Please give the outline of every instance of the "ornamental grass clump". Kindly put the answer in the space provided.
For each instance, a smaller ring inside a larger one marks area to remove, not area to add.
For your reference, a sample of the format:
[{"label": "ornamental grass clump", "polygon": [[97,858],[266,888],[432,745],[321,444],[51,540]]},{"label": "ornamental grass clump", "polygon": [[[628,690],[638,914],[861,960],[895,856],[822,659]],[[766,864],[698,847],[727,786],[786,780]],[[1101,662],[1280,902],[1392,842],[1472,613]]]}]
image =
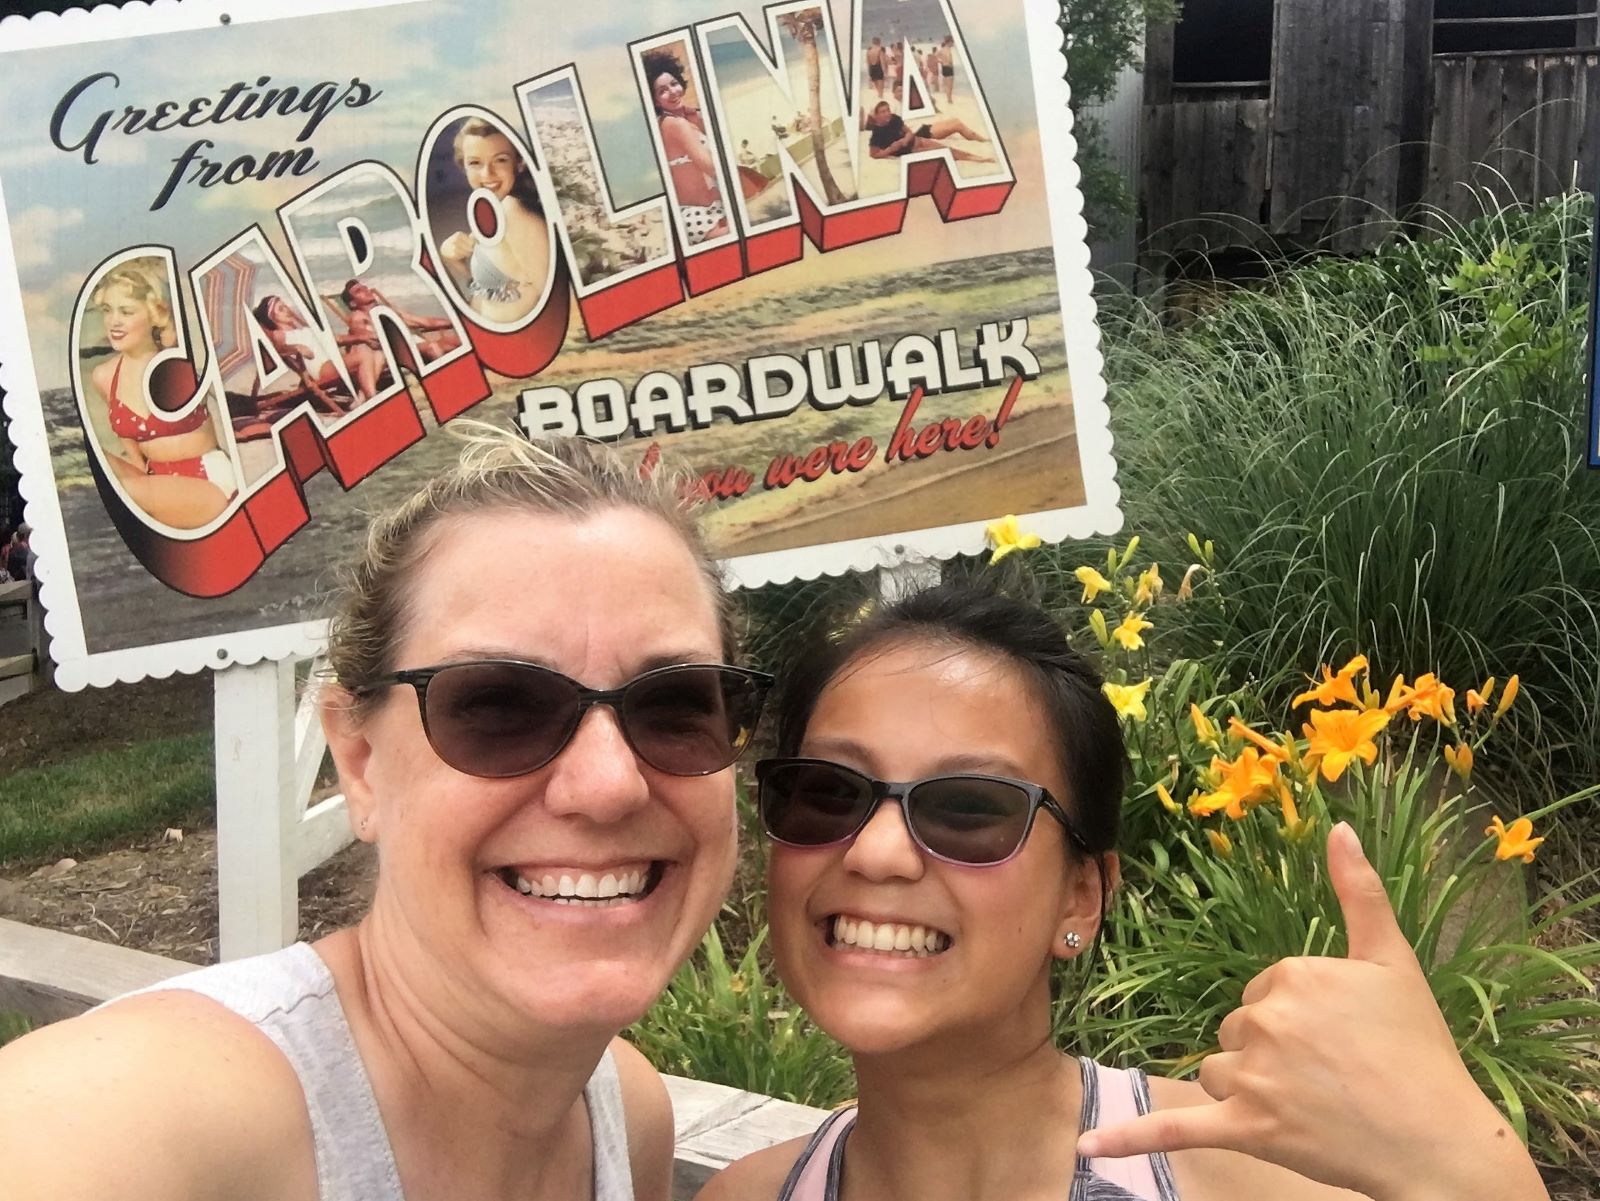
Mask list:
[{"label": "ornamental grass clump", "polygon": [[[1522,681],[1485,679],[1462,691],[1435,671],[1381,680],[1365,654],[1315,668],[1271,723],[1272,702],[1249,687],[1220,695],[1206,665],[1181,659],[1162,665],[1156,647],[1117,640],[1110,620],[1128,599],[1148,631],[1178,628],[1187,606],[1142,596],[1133,547],[1078,575],[1092,609],[1086,625],[1108,663],[1106,693],[1121,716],[1133,766],[1122,846],[1124,881],[1109,916],[1102,961],[1087,983],[1084,1005],[1058,1014],[1063,1039],[1100,1058],[1185,1072],[1215,1048],[1217,1029],[1255,975],[1285,956],[1344,954],[1342,913],[1325,871],[1325,835],[1340,820],[1351,822],[1386,886],[1400,926],[1415,950],[1468,1067],[1525,1140],[1550,1162],[1600,1138],[1600,944],[1584,934],[1581,923],[1600,902],[1592,876],[1558,882],[1533,896],[1529,870],[1553,815],[1600,793],[1600,785],[1519,815],[1481,786],[1476,768],[1504,753],[1496,739],[1514,714]],[[1216,551],[1196,544],[1204,579],[1214,575]]]},{"label": "ornamental grass clump", "polygon": [[[1102,318],[1108,396],[1124,511],[1152,555],[1165,564],[1185,558],[1185,531],[1199,525],[1229,549],[1221,571],[1227,605],[1194,607],[1168,635],[1169,653],[1207,661],[1218,674],[1282,702],[1316,666],[1364,653],[1382,678],[1427,663],[1452,681],[1518,674],[1537,704],[1500,735],[1519,750],[1498,760],[1532,796],[1600,779],[1600,474],[1586,470],[1588,273],[1594,225],[1592,199],[1570,194],[1533,210],[1505,209],[1425,239],[1400,239],[1367,256],[1282,267],[1252,288],[1220,291],[1216,302],[1178,322],[1155,300],[1108,306]],[[1064,602],[1073,586],[1078,551],[1047,547],[1037,561]]]},{"label": "ornamental grass clump", "polygon": [[854,1094],[854,1074],[844,1049],[811,1023],[789,998],[761,956],[767,928],[759,928],[738,964],[729,962],[716,927],[707,934],[694,958],[677,974],[665,993],[627,1036],[660,1071],[809,1105],[832,1107]]}]

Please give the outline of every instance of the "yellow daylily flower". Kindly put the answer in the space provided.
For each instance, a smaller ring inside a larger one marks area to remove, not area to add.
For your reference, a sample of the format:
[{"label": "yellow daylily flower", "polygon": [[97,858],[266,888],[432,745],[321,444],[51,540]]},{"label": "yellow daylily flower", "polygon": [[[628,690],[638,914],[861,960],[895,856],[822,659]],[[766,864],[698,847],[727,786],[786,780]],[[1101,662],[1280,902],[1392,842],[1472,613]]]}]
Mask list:
[{"label": "yellow daylily flower", "polygon": [[1231,858],[1233,851],[1233,844],[1225,833],[1208,828],[1205,832],[1214,850],[1223,858]]},{"label": "yellow daylily flower", "polygon": [[1152,605],[1161,594],[1164,588],[1164,582],[1160,574],[1159,564],[1153,564],[1138,577],[1135,593],[1135,603],[1141,607]]},{"label": "yellow daylily flower", "polygon": [[1496,686],[1496,680],[1495,676],[1489,676],[1480,689],[1469,689],[1465,695],[1465,701],[1469,714],[1475,715],[1484,709],[1492,697]]},{"label": "yellow daylily flower", "polygon": [[1464,743],[1454,746],[1446,745],[1443,750],[1443,756],[1451,770],[1464,781],[1468,779],[1474,766],[1474,753],[1470,745]]},{"label": "yellow daylily flower", "polygon": [[1023,531],[1016,515],[1008,515],[986,527],[987,536],[995,549],[990,561],[991,565],[1000,561],[1015,551],[1033,549],[1042,545],[1041,540],[1037,535]]},{"label": "yellow daylily flower", "polygon": [[1304,704],[1313,703],[1326,707],[1343,702],[1360,707],[1362,702],[1355,689],[1354,678],[1368,669],[1368,660],[1363,655],[1356,655],[1335,674],[1326,664],[1321,667],[1323,679],[1319,684],[1312,678],[1313,687],[1293,699],[1292,706],[1299,707]]},{"label": "yellow daylily flower", "polygon": [[1494,816],[1484,835],[1497,837],[1498,841],[1494,857],[1500,861],[1520,857],[1524,863],[1532,863],[1537,848],[1546,839],[1530,837],[1533,830],[1532,821],[1525,817],[1516,818],[1509,827],[1505,826],[1500,817]]},{"label": "yellow daylily flower", "polygon": [[1164,784],[1157,784],[1154,790],[1159,801],[1168,812],[1176,815],[1182,812],[1182,807],[1174,799]]},{"label": "yellow daylily flower", "polygon": [[1111,633],[1111,637],[1126,650],[1131,652],[1142,649],[1145,644],[1141,635],[1142,631],[1154,628],[1152,623],[1143,619],[1139,612],[1131,612]]},{"label": "yellow daylily flower", "polygon": [[1090,566],[1085,565],[1077,568],[1073,573],[1084,589],[1082,604],[1092,604],[1101,593],[1112,590],[1112,585],[1101,572]]},{"label": "yellow daylily flower", "polygon": [[1389,713],[1406,712],[1415,723],[1427,715],[1445,726],[1455,725],[1454,690],[1438,679],[1435,673],[1429,672],[1420,676],[1409,686],[1405,685],[1403,676],[1398,678],[1385,707]]},{"label": "yellow daylily flower", "polygon": [[1312,710],[1310,720],[1303,728],[1309,744],[1307,750],[1308,761],[1318,766],[1324,779],[1332,783],[1339,779],[1352,761],[1358,758],[1370,765],[1377,758],[1377,748],[1373,740],[1390,722],[1390,714],[1384,710]]},{"label": "yellow daylily flower", "polygon": [[1197,704],[1191,703],[1189,708],[1190,718],[1197,736],[1201,742],[1216,745],[1219,739],[1217,728],[1199,708]]},{"label": "yellow daylily flower", "polygon": [[1268,757],[1287,762],[1290,754],[1285,747],[1268,739],[1263,735],[1247,726],[1235,716],[1229,719],[1229,732],[1251,743]]},{"label": "yellow daylily flower", "polygon": [[1099,644],[1102,649],[1109,649],[1111,638],[1103,611],[1096,609],[1091,612],[1089,619],[1090,626]]},{"label": "yellow daylily flower", "polygon": [[1494,718],[1497,722],[1507,712],[1514,701],[1520,690],[1520,675],[1513,674],[1507,681],[1500,701],[1495,710]]},{"label": "yellow daylily flower", "polygon": [[1148,716],[1144,700],[1154,681],[1147,679],[1137,685],[1125,685],[1107,682],[1103,685],[1102,690],[1115,709],[1119,717],[1130,717],[1136,721],[1144,721]]},{"label": "yellow daylily flower", "polygon": [[1209,816],[1221,811],[1232,820],[1241,820],[1246,812],[1271,795],[1278,781],[1278,760],[1268,757],[1262,757],[1254,748],[1246,747],[1235,761],[1213,758],[1210,771],[1216,782],[1212,792],[1196,796],[1189,804],[1189,811],[1196,816]]}]

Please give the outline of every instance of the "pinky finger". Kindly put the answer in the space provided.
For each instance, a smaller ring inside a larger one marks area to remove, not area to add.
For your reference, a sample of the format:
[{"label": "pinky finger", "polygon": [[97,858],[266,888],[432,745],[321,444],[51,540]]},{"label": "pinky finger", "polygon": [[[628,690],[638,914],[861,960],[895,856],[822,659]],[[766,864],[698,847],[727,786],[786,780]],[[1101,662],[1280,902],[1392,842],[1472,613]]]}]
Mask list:
[{"label": "pinky finger", "polygon": [[1207,1056],[1201,1063],[1198,1075],[1198,1082],[1208,1095],[1218,1101],[1225,1101],[1234,1094],[1240,1056],[1239,1052],[1216,1052]]}]

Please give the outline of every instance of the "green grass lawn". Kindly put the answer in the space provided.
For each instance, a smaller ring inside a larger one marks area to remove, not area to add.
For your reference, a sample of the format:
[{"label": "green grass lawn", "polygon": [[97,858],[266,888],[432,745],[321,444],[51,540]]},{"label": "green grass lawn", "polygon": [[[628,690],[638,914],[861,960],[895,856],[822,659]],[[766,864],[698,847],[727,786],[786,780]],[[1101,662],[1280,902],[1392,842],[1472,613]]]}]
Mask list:
[{"label": "green grass lawn", "polygon": [[139,742],[125,747],[99,750],[46,766],[13,771],[0,778],[0,864],[21,865],[88,853],[172,826],[192,825],[208,817],[214,806],[212,738],[208,732]]}]

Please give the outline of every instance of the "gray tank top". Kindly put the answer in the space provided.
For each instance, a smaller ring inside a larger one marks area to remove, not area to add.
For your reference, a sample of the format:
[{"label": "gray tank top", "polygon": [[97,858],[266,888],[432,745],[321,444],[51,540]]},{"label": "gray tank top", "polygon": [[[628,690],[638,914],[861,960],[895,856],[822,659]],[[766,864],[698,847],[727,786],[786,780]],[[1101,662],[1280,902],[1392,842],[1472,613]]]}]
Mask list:
[{"label": "gray tank top", "polygon": [[[287,1057],[302,1085],[313,1132],[320,1201],[404,1201],[390,1142],[369,1079],[335,989],[333,976],[321,957],[307,944],[298,943],[278,952],[201,969],[125,995],[131,996],[176,989],[195,992],[214,1000],[262,1030]],[[633,1201],[623,1105],[616,1066],[608,1049],[583,1090],[593,1136],[594,1201]]]}]

